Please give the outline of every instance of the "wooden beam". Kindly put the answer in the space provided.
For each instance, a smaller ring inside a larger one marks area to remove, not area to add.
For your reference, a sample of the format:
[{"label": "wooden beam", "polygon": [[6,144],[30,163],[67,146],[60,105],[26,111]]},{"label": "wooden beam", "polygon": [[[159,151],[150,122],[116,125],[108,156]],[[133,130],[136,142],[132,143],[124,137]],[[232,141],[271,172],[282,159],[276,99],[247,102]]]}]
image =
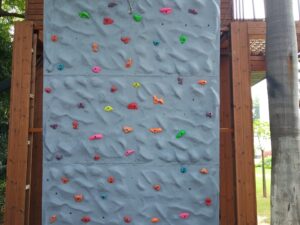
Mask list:
[{"label": "wooden beam", "polygon": [[29,118],[30,85],[31,74],[32,56],[33,23],[28,21],[26,22],[17,22],[15,25],[15,29],[13,49],[12,82],[11,88],[10,109],[8,147],[7,173],[6,194],[6,199],[5,220],[4,225],[24,225],[25,223],[26,182],[28,151],[28,140]]},{"label": "wooden beam", "polygon": [[236,174],[236,190],[237,212],[237,225],[257,225],[256,199],[255,182],[254,153],[253,138],[252,115],[252,109],[250,77],[249,55],[248,22],[233,22],[231,25],[232,64],[232,79],[233,89],[234,133],[235,160]]}]

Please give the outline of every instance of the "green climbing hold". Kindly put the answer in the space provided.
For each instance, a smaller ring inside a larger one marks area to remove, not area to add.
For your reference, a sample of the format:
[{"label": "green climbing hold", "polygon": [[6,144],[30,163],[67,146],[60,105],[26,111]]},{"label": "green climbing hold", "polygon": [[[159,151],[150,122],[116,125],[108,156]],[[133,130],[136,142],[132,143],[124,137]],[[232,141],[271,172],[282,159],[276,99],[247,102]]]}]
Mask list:
[{"label": "green climbing hold", "polygon": [[138,82],[133,82],[132,85],[134,88],[140,88],[141,86],[142,85]]},{"label": "green climbing hold", "polygon": [[104,109],[104,111],[109,112],[113,111],[113,107],[111,106],[105,106]]},{"label": "green climbing hold", "polygon": [[90,19],[90,14],[89,13],[85,11],[81,11],[79,14],[80,18],[86,19]]},{"label": "green climbing hold", "polygon": [[137,22],[141,22],[142,20],[142,16],[139,14],[135,13],[134,15],[133,13],[133,19]]},{"label": "green climbing hold", "polygon": [[180,43],[182,44],[186,43],[187,39],[188,39],[186,35],[181,35],[179,38]]},{"label": "green climbing hold", "polygon": [[182,137],[186,134],[186,131],[185,130],[181,130],[177,133],[176,138],[178,139]]}]

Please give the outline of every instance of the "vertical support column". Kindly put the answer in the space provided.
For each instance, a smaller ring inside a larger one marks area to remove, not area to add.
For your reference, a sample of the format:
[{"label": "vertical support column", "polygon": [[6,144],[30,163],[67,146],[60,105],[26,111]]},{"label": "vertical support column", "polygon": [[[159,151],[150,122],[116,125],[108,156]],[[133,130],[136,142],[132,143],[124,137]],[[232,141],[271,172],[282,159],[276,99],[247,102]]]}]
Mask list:
[{"label": "vertical support column", "polygon": [[232,64],[233,99],[234,125],[234,134],[236,177],[236,185],[237,217],[237,225],[257,225],[256,203],[255,182],[254,153],[253,138],[252,115],[251,87],[250,78],[249,53],[248,26],[246,22],[232,22],[231,27]]},{"label": "vertical support column", "polygon": [[33,26],[32,22],[18,22],[15,26],[15,30],[13,50],[12,82],[11,86],[9,132],[8,149],[7,172],[6,200],[5,221],[5,225],[21,225],[25,224],[26,216],[26,194],[27,174],[28,152],[30,143],[28,138],[29,120],[30,110],[29,112],[30,98],[30,87],[32,68],[32,50],[33,30]]}]

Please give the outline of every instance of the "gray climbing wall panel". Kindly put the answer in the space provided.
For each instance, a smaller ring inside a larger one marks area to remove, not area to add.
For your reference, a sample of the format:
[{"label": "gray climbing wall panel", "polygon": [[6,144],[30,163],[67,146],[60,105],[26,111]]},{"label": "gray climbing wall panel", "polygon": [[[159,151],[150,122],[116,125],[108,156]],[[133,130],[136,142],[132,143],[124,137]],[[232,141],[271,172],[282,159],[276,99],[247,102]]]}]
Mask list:
[{"label": "gray climbing wall panel", "polygon": [[121,224],[144,225],[154,223],[165,225],[188,224],[219,225],[219,0],[118,0],[45,0],[44,103],[43,192],[43,225],[53,224],[62,225],[84,224],[93,225],[117,225]]}]

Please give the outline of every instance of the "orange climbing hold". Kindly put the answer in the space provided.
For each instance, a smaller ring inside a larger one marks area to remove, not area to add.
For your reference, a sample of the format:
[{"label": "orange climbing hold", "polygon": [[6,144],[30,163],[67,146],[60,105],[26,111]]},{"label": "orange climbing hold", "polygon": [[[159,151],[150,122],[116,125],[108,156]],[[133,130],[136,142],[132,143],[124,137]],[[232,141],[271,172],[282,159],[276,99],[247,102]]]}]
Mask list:
[{"label": "orange climbing hold", "polygon": [[202,170],[201,168],[199,172],[202,174],[208,174],[208,169],[206,168],[202,168]]},{"label": "orange climbing hold", "polygon": [[133,64],[133,62],[132,58],[130,58],[126,61],[125,66],[127,68],[131,68]]},{"label": "orange climbing hold", "polygon": [[112,176],[110,176],[107,178],[107,182],[112,184],[113,183],[115,182],[115,178]]},{"label": "orange climbing hold", "polygon": [[93,42],[92,45],[92,51],[96,53],[97,52],[99,51],[99,45],[95,42]]},{"label": "orange climbing hold", "polygon": [[156,223],[160,222],[160,219],[155,217],[151,219],[152,224],[153,223]]},{"label": "orange climbing hold", "polygon": [[61,181],[63,184],[67,184],[69,182],[69,178],[65,177],[63,177],[62,176]]},{"label": "orange climbing hold", "polygon": [[198,84],[203,86],[207,84],[208,83],[207,80],[200,80],[199,79]]},{"label": "orange climbing hold", "polygon": [[155,134],[160,133],[164,130],[161,128],[150,128],[149,131]]},{"label": "orange climbing hold", "polygon": [[127,134],[132,132],[133,130],[133,128],[131,127],[125,126],[122,128],[123,132]]},{"label": "orange climbing hold", "polygon": [[156,104],[164,104],[164,99],[162,98],[158,98],[157,96],[153,96],[153,103]]},{"label": "orange climbing hold", "polygon": [[74,197],[75,202],[82,202],[84,197],[83,196],[82,194],[75,194]]}]

